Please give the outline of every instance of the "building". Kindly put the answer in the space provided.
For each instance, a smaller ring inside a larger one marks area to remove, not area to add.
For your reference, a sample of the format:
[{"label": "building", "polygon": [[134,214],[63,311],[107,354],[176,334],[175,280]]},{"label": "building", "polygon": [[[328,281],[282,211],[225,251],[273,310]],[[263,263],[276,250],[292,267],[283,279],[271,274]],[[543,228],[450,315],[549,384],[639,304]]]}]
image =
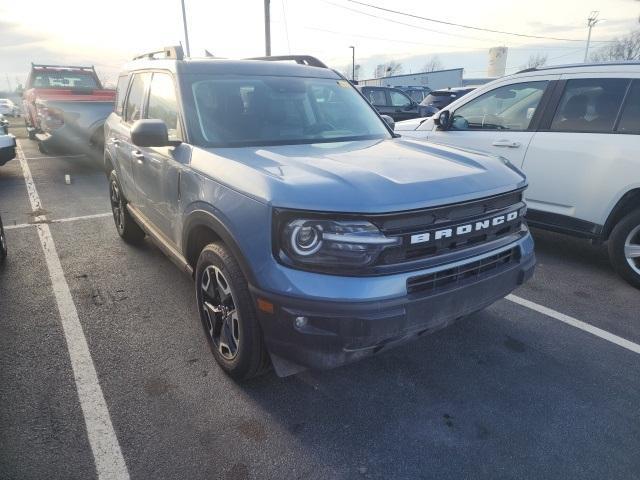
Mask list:
[{"label": "building", "polygon": [[433,90],[451,87],[459,87],[463,85],[463,68],[452,69],[410,74],[404,74],[372,79],[360,80],[357,83],[362,86],[388,86],[393,87],[426,86]]}]

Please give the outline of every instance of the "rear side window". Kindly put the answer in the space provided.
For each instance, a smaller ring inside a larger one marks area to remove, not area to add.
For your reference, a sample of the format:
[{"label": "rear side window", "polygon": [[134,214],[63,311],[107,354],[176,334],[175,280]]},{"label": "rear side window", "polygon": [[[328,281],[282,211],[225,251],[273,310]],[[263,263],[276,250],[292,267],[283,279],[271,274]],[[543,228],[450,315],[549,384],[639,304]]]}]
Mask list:
[{"label": "rear side window", "polygon": [[118,78],[117,86],[116,101],[115,113],[120,116],[122,116],[124,108],[124,103],[126,96],[126,92],[128,84],[128,79],[129,79],[128,75],[123,75]]},{"label": "rear side window", "polygon": [[382,90],[377,90],[369,90],[366,96],[372,105],[385,106],[387,102],[386,103],[385,92]]},{"label": "rear side window", "polygon": [[640,81],[635,80],[631,87],[625,103],[617,130],[620,133],[625,133],[640,134]]},{"label": "rear side window", "polygon": [[142,109],[144,101],[144,96],[150,75],[147,72],[142,74],[135,74],[133,78],[127,99],[126,104],[125,119],[128,123],[132,123],[142,117]]},{"label": "rear side window", "polygon": [[146,117],[150,119],[159,119],[164,121],[167,127],[170,140],[178,140],[182,137],[179,132],[178,111],[178,107],[174,83],[172,78],[169,74],[163,73],[154,73],[151,83]]},{"label": "rear side window", "polygon": [[551,130],[556,131],[608,133],[613,131],[616,118],[621,107],[622,101],[629,83],[629,79],[615,79],[596,78],[592,79],[577,79],[568,81],[551,125]]}]

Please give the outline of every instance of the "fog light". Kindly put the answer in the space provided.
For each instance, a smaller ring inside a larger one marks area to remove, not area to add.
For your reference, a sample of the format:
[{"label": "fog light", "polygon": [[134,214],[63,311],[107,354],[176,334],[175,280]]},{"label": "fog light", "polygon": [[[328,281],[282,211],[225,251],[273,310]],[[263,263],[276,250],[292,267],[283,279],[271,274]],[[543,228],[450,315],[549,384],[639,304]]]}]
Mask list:
[{"label": "fog light", "polygon": [[299,328],[301,328],[307,325],[308,320],[307,317],[301,316],[295,318],[295,326]]}]

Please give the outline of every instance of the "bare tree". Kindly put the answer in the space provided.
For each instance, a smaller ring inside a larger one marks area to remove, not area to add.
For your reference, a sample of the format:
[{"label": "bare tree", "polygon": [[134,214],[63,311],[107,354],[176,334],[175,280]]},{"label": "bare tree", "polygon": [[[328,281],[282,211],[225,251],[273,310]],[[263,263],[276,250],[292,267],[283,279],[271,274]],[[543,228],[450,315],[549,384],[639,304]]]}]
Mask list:
[{"label": "bare tree", "polygon": [[382,64],[377,65],[374,71],[374,78],[381,78],[395,75],[403,73],[403,68],[402,64],[394,61],[390,61],[390,62]]},{"label": "bare tree", "polygon": [[537,68],[546,65],[548,57],[546,54],[536,54],[530,56],[526,64],[522,65],[520,69],[524,69]]},{"label": "bare tree", "polygon": [[438,56],[435,56],[428,58],[423,67],[422,71],[425,72],[432,72],[443,69],[443,64],[439,57]]},{"label": "bare tree", "polygon": [[615,39],[610,45],[603,47],[595,52],[591,56],[591,60],[595,62],[601,62],[627,60],[640,60],[640,30],[637,30],[625,36]]}]

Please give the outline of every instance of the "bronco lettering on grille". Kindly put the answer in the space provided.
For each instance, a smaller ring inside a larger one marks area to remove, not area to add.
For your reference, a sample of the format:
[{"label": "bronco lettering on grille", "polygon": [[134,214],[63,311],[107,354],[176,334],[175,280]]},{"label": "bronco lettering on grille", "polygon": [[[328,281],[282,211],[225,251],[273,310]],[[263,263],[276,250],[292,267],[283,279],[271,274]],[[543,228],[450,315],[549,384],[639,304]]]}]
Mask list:
[{"label": "bronco lettering on grille", "polygon": [[439,230],[411,235],[411,244],[425,243],[434,240],[439,240],[445,238],[453,238],[484,230],[504,224],[516,220],[520,215],[520,211],[516,210],[511,212],[471,223],[454,226]]}]

